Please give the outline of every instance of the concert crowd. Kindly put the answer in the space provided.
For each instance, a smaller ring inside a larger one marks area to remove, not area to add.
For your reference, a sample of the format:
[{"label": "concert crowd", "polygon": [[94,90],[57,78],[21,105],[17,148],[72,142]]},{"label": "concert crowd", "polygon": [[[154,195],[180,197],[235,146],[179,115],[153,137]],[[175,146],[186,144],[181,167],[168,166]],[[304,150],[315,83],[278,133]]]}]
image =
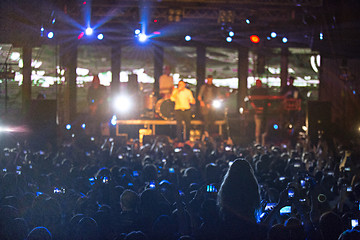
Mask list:
[{"label": "concert crowd", "polygon": [[266,146],[257,145],[246,147],[226,144],[220,137],[208,138],[202,141],[179,144],[164,136],[158,136],[142,146],[137,141],[122,143],[116,139],[108,138],[98,142],[85,136],[66,141],[56,150],[35,150],[26,142],[20,142],[1,150],[0,206],[0,239],[24,240],[44,239],[88,239],[114,240],[129,239],[200,239],[300,239],[330,240],[335,239],[360,239],[358,222],[360,218],[360,186],[358,153],[349,146],[338,145],[336,149],[328,149],[326,142],[312,148],[300,141],[293,150],[282,146]]}]

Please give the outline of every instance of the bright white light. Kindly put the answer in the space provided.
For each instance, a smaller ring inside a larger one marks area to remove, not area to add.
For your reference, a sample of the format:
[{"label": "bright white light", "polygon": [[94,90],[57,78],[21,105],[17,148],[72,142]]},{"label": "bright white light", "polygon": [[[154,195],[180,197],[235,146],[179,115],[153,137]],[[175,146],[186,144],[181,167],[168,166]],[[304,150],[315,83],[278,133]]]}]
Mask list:
[{"label": "bright white light", "polygon": [[103,34],[98,34],[97,36],[98,40],[103,40],[104,36]]},{"label": "bright white light", "polygon": [[10,59],[13,61],[15,61],[19,60],[20,57],[20,53],[18,52],[13,52],[12,54],[11,52]]},{"label": "bright white light", "polygon": [[93,34],[93,29],[89,27],[85,30],[85,34],[88,36]]},{"label": "bright white light", "polygon": [[147,34],[141,33],[139,35],[139,41],[141,42],[145,42],[146,41],[148,37],[145,35]]},{"label": "bright white light", "polygon": [[276,32],[271,32],[270,36],[273,38],[276,38],[277,35]]},{"label": "bright white light", "polygon": [[307,131],[307,127],[306,126],[302,126],[302,130],[305,131]]},{"label": "bright white light", "polygon": [[129,97],[129,96],[124,95],[120,95],[116,97],[113,102],[113,107],[115,110],[116,111],[122,113],[128,113],[132,106],[132,101]]},{"label": "bright white light", "polygon": [[[89,74],[89,69],[81,68],[77,68],[76,71],[77,75],[81,76],[85,76]],[[58,73],[60,73],[60,69],[58,69]]]},{"label": "bright white light", "polygon": [[34,60],[33,62],[32,60],[31,66],[35,68],[41,68],[39,67],[43,64],[42,63],[41,61]]},{"label": "bright white light", "polygon": [[221,100],[214,100],[212,103],[213,107],[218,109],[222,107],[222,103]]},{"label": "bright white light", "polygon": [[232,38],[231,37],[227,37],[226,40],[228,42],[232,42]]},{"label": "bright white light", "polygon": [[319,35],[319,39],[322,40],[323,40],[324,37],[322,31]]},{"label": "bright white light", "polygon": [[191,36],[187,35],[186,37],[185,35],[185,40],[188,41],[192,40],[191,39]]},{"label": "bright white light", "polygon": [[241,106],[239,109],[240,114],[243,114],[244,110],[243,106],[242,108]]},{"label": "bright white light", "polygon": [[250,24],[251,23],[249,19],[247,19],[244,21],[248,24]]},{"label": "bright white light", "polygon": [[234,32],[232,31],[230,31],[229,34],[230,37],[233,37],[234,36]]},{"label": "bright white light", "polygon": [[315,61],[316,61],[316,60],[315,56],[311,56],[310,59],[310,63],[312,68],[314,72],[318,73],[318,68]]},{"label": "bright white light", "polygon": [[283,37],[282,40],[283,43],[287,43],[288,41],[289,40],[285,37]]},{"label": "bright white light", "polygon": [[54,33],[52,31],[47,34],[47,35],[49,39],[52,39],[54,37]]},{"label": "bright white light", "polygon": [[137,29],[133,32],[137,35],[138,35],[142,32],[138,29]]},{"label": "bright white light", "polygon": [[71,125],[69,124],[67,124],[66,127],[67,130],[70,130],[71,129]]},{"label": "bright white light", "polygon": [[116,126],[117,119],[116,115],[113,115],[111,121],[110,121],[113,126]]},{"label": "bright white light", "polygon": [[319,68],[321,64],[321,56],[318,54],[316,57],[316,63]]},{"label": "bright white light", "polygon": [[86,128],[86,124],[84,123],[80,126],[84,129]]}]

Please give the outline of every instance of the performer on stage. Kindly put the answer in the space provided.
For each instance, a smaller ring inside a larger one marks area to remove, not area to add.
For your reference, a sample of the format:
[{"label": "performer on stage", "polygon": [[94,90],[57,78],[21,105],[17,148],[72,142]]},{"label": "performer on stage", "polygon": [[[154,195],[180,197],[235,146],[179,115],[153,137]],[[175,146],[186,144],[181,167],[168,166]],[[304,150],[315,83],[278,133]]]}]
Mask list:
[{"label": "performer on stage", "polygon": [[[175,102],[175,118],[177,122],[177,137],[178,141],[184,141],[188,140],[190,135],[191,121],[191,108],[190,104],[195,104],[195,100],[191,91],[192,90],[190,90],[186,88],[186,84],[183,80],[179,80],[178,86],[172,93],[170,100],[174,102]],[[185,122],[186,132],[185,138],[183,138],[183,126],[182,121],[184,121]]]},{"label": "performer on stage", "polygon": [[87,100],[89,105],[89,120],[87,129],[90,130],[87,132],[93,136],[101,136],[101,124],[105,118],[106,116],[107,108],[106,103],[107,91],[106,87],[100,84],[100,80],[98,76],[99,75],[94,75],[92,83],[88,90]]},{"label": "performer on stage", "polygon": [[199,99],[201,109],[201,113],[203,117],[204,125],[204,135],[207,136],[212,133],[213,125],[215,117],[215,113],[214,108],[212,105],[213,100],[214,100],[219,97],[219,93],[218,89],[213,83],[213,77],[212,75],[208,75],[206,81],[206,83],[201,86],[198,96],[198,101]]},{"label": "performer on stage", "polygon": [[[254,117],[255,125],[255,134],[256,144],[260,144],[264,146],[265,144],[265,139],[267,135],[267,99],[259,100],[253,99],[255,100],[251,100],[251,104],[255,111]],[[268,94],[268,89],[264,87],[263,86],[261,80],[257,79],[259,80],[256,80],[256,86],[250,90],[250,95],[253,96],[267,96]],[[260,136],[261,138],[261,143],[260,140]]]},{"label": "performer on stage", "polygon": [[159,94],[161,98],[165,98],[167,99],[170,97],[174,87],[173,78],[174,77],[170,76],[170,66],[165,66],[164,68],[163,75],[160,76],[159,81]]}]

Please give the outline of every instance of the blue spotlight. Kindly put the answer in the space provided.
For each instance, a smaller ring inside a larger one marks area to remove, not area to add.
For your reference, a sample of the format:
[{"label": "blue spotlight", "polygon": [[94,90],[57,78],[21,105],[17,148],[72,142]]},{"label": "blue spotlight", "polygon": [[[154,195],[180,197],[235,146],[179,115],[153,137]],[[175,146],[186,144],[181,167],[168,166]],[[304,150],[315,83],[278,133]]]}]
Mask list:
[{"label": "blue spotlight", "polygon": [[267,40],[271,40],[271,36],[270,38],[268,35]]},{"label": "blue spotlight", "polygon": [[285,37],[283,37],[282,40],[283,43],[287,43],[288,41],[289,40]]},{"label": "blue spotlight", "polygon": [[139,35],[139,41],[141,42],[145,42],[148,38],[149,37],[145,35],[147,34],[141,33]]},{"label": "blue spotlight", "polygon": [[276,32],[271,32],[270,36],[273,38],[276,38],[277,35]]},{"label": "blue spotlight", "polygon": [[276,131],[279,127],[277,124],[274,124],[273,127]]},{"label": "blue spotlight", "polygon": [[117,119],[116,115],[113,115],[111,121],[110,121],[113,126],[116,126]]},{"label": "blue spotlight", "polygon": [[104,35],[100,33],[100,34],[97,35],[98,40],[103,40],[104,36]]},{"label": "blue spotlight", "polygon": [[251,23],[250,20],[250,19],[246,19],[245,21],[248,25],[249,24]]},{"label": "blue spotlight", "polygon": [[66,127],[67,130],[70,130],[71,129],[71,125],[69,124],[67,124]]},{"label": "blue spotlight", "polygon": [[232,38],[231,37],[227,37],[226,40],[228,42],[232,42]]},{"label": "blue spotlight", "polygon": [[230,37],[233,37],[234,36],[234,32],[232,31],[230,31],[229,34]]},{"label": "blue spotlight", "polygon": [[192,36],[189,35],[185,36],[185,40],[188,41],[192,40],[191,39],[191,37]]},{"label": "blue spotlight", "polygon": [[137,29],[134,31],[135,35],[138,35],[142,32],[138,29]]},{"label": "blue spotlight", "polygon": [[48,38],[51,39],[54,37],[54,34],[51,30],[47,35]]},{"label": "blue spotlight", "polygon": [[324,36],[322,32],[319,34],[319,39],[322,40],[324,39]]},{"label": "blue spotlight", "polygon": [[93,34],[93,29],[89,27],[87,29],[86,27],[85,33],[88,37],[89,36]]},{"label": "blue spotlight", "polygon": [[84,123],[80,126],[84,129],[86,128],[86,124]]}]

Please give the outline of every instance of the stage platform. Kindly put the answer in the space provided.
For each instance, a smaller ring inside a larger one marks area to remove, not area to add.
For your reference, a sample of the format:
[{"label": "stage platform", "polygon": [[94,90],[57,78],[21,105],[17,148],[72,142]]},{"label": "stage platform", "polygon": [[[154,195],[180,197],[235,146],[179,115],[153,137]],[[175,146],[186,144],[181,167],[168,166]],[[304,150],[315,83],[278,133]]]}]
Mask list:
[{"label": "stage platform", "polygon": [[[121,132],[119,132],[119,126],[124,125],[143,125],[145,129],[151,129],[152,131],[152,135],[156,135],[156,126],[161,125],[176,125],[176,120],[169,120],[149,119],[137,119],[133,120],[117,120],[116,125],[116,134],[117,136],[121,135]],[[226,121],[224,120],[218,120],[213,123],[217,126],[218,126],[218,131],[219,135],[223,135],[223,127],[226,123]],[[192,120],[190,125],[196,126],[203,125],[203,121],[199,120]]]}]

